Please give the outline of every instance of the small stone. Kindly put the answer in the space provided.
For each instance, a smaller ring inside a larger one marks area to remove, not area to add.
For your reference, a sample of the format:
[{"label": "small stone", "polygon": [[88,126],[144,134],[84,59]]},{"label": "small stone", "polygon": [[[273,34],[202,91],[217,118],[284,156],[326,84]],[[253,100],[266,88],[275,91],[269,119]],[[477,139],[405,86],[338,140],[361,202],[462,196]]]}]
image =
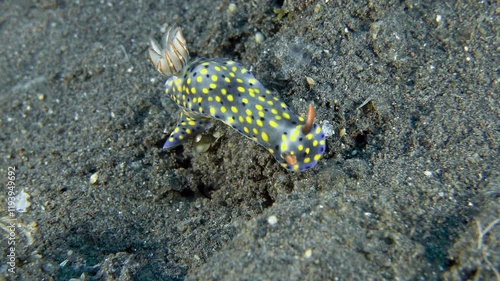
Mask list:
[{"label": "small stone", "polygon": [[310,88],[312,88],[316,83],[314,79],[310,77],[306,76],[305,79],[306,77],[306,81]]},{"label": "small stone", "polygon": [[26,212],[26,211],[29,207],[31,204],[28,200],[30,197],[30,195],[24,191],[24,188],[20,193],[16,195],[16,211],[21,213]]},{"label": "small stone", "polygon": [[232,3],[230,3],[227,10],[228,13],[234,13],[236,10],[236,4]]},{"label": "small stone", "polygon": [[314,13],[318,13],[322,10],[322,6],[319,4],[317,4],[314,8]]},{"label": "small stone", "polygon": [[59,266],[60,268],[61,266],[61,268],[66,266],[69,261],[70,260],[66,259],[60,263]]},{"label": "small stone", "polygon": [[215,131],[213,134],[213,138],[214,137],[217,139],[221,137],[222,135],[223,137],[223,132],[219,131]]},{"label": "small stone", "polygon": [[306,250],[303,255],[304,258],[310,258],[312,255],[312,250],[313,249],[310,248],[306,249]]},{"label": "small stone", "polygon": [[333,126],[329,121],[325,120],[322,123],[322,131],[324,132],[325,136],[325,137],[329,137],[335,134]]},{"label": "small stone", "polygon": [[256,32],[255,35],[255,40],[258,44],[262,43],[265,39],[264,35],[260,32]]},{"label": "small stone", "polygon": [[343,129],[340,129],[339,133],[339,137],[343,137],[346,133],[346,128],[341,128]]},{"label": "small stone", "polygon": [[274,215],[270,215],[272,216],[269,216],[267,220],[269,224],[269,225],[273,226],[277,224],[278,220],[276,216]]},{"label": "small stone", "polygon": [[99,172],[95,172],[95,173],[91,175],[90,180],[90,184],[93,185],[97,183],[98,181],[99,176]]}]

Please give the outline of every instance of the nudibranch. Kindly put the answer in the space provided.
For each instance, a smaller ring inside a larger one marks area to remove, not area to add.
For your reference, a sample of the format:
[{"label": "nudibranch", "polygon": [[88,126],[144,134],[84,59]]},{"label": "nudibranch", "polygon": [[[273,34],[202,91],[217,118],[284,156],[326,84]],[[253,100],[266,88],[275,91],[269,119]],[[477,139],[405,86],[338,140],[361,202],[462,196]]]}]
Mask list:
[{"label": "nudibranch", "polygon": [[177,126],[168,138],[163,147],[165,149],[170,149],[181,144],[187,139],[194,137],[212,126],[214,119],[219,120],[236,130],[243,135],[255,141],[270,152],[283,167],[291,171],[303,171],[316,165],[325,152],[325,135],[320,126],[314,122],[315,111],[312,104],[308,106],[307,114],[305,118],[296,114],[283,102],[262,85],[247,68],[234,61],[227,59],[216,59],[206,58],[190,59],[186,42],[179,27],[168,29],[161,41],[161,46],[154,39],[150,38],[150,47],[148,51],[148,56],[151,63],[160,73],[166,76],[170,76],[165,83],[165,91],[177,104],[181,108],[180,119]]}]

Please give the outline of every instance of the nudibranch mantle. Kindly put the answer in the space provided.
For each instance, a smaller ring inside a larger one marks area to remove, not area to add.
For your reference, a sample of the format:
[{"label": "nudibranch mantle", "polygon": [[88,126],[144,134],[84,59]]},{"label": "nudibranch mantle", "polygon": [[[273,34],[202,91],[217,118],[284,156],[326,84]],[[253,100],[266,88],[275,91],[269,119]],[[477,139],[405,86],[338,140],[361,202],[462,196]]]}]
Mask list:
[{"label": "nudibranch mantle", "polygon": [[[214,119],[219,120],[236,130],[243,135],[255,141],[270,152],[283,167],[291,171],[303,171],[316,165],[325,151],[325,135],[320,126],[314,123],[314,108],[310,104],[306,118],[296,114],[283,102],[262,85],[249,70],[238,63],[227,59],[216,59],[200,58],[188,61],[187,50],[183,44],[181,49],[170,44],[171,57],[165,47],[169,44],[168,39],[183,43],[184,39],[179,28],[167,30],[170,35],[164,35],[163,50],[159,48],[158,44],[151,38],[151,47],[148,54],[151,62],[161,73],[171,76],[165,83],[165,91],[177,104],[182,110],[180,114],[180,121],[163,146],[164,149],[170,149],[181,144],[187,139],[194,137],[212,126]],[[174,73],[171,69],[179,69],[178,64],[182,60],[186,61],[181,70]]]}]

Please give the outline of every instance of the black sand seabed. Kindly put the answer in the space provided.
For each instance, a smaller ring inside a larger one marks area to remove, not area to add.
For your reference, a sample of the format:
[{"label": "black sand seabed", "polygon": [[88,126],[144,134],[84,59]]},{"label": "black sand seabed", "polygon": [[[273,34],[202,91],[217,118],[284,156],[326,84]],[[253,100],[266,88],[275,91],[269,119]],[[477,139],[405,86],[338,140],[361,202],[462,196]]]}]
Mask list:
[{"label": "black sand seabed", "polygon": [[[235,10],[230,12],[229,1],[49,1],[6,1],[1,4],[0,106],[1,146],[1,251],[1,280],[216,280],[499,280],[500,263],[499,90],[499,7],[496,1],[445,2],[425,1],[360,1],[233,1]],[[192,56],[230,57],[253,69],[253,73],[297,112],[304,113],[310,100],[315,102],[318,122],[330,122],[336,134],[328,138],[328,152],[318,166],[304,173],[291,173],[281,168],[265,150],[219,123],[210,133],[223,133],[206,153],[196,153],[191,143],[169,153],[159,149],[175,124],[179,109],[162,93],[163,78],[149,64],[145,54],[150,34],[158,38],[167,25],[182,26]],[[29,194],[31,205],[25,213],[16,213],[15,268],[8,265],[9,243],[8,190],[8,167],[16,167],[16,192]],[[254,39],[258,31],[266,38],[260,45]],[[275,215],[278,223],[271,225],[267,219]],[[96,184],[90,184],[91,175],[98,175]],[[315,81],[314,86],[306,83],[306,75]]]}]

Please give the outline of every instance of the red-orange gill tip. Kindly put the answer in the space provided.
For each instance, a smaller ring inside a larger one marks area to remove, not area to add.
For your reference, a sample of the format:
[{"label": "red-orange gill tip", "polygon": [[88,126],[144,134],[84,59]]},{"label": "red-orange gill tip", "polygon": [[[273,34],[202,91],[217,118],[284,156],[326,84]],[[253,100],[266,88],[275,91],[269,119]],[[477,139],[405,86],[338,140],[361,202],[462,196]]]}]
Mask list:
[{"label": "red-orange gill tip", "polygon": [[284,154],[286,162],[291,165],[293,166],[297,164],[297,161],[296,156],[286,153],[287,154]]},{"label": "red-orange gill tip", "polygon": [[315,115],[315,111],[312,103],[311,103],[308,108],[308,112],[307,112],[305,125],[302,128],[302,133],[305,135],[309,134],[313,126],[314,122]]}]

